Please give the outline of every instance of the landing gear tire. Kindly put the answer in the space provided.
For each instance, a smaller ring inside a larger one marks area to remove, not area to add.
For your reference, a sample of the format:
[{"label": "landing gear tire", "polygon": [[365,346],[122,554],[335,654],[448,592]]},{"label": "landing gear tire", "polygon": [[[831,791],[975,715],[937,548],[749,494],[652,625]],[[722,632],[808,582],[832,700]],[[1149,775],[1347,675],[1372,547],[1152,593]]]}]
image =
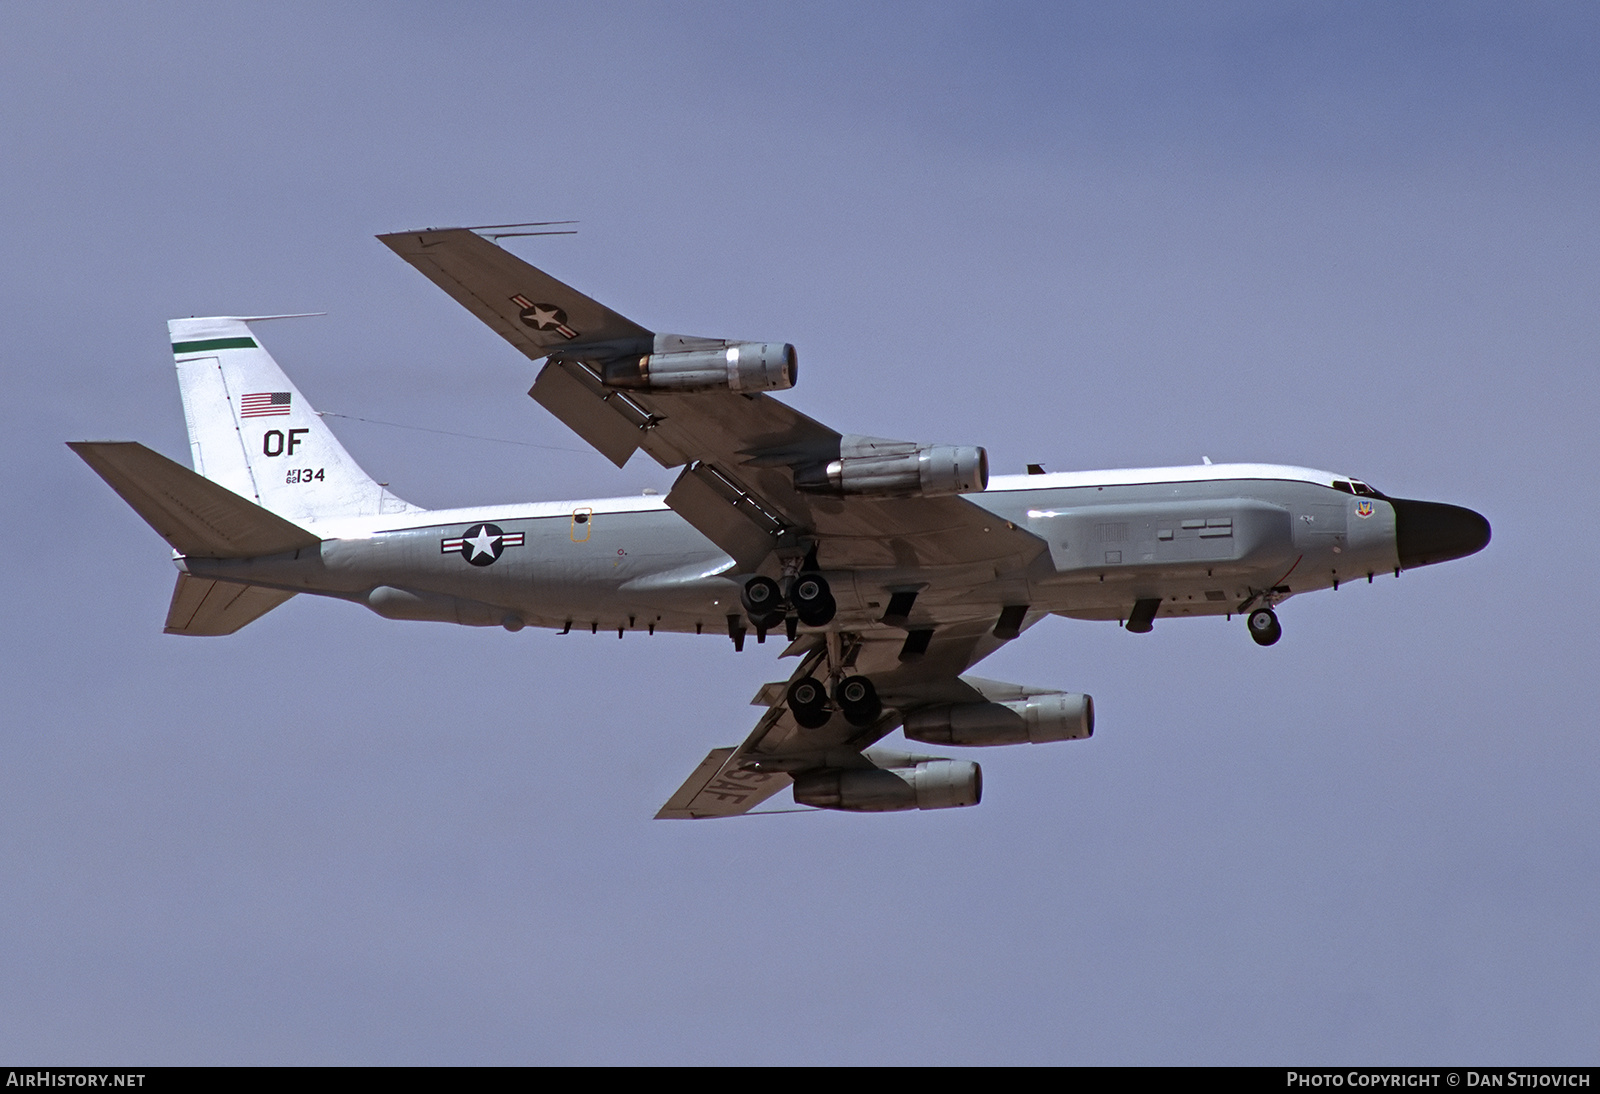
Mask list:
[{"label": "landing gear tire", "polygon": [[1282,637],[1282,628],[1274,612],[1269,609],[1259,609],[1249,614],[1247,621],[1247,628],[1251,636],[1256,643],[1263,646],[1273,645]]},{"label": "landing gear tire", "polygon": [[787,704],[797,723],[807,729],[816,729],[826,724],[832,716],[828,706],[826,690],[820,681],[808,676],[791,683],[787,693]]},{"label": "landing gear tire", "polygon": [[777,582],[765,576],[756,576],[749,579],[741,592],[741,605],[752,619],[765,618],[776,614],[781,617],[783,596]]},{"label": "landing gear tire", "polygon": [[834,699],[846,719],[852,726],[865,727],[875,722],[882,711],[882,704],[871,681],[865,676],[855,675],[842,679],[834,690]]},{"label": "landing gear tire", "polygon": [[816,627],[824,626],[834,618],[837,607],[826,580],[818,573],[801,573],[795,581],[790,591],[790,599],[801,622],[807,626]]}]

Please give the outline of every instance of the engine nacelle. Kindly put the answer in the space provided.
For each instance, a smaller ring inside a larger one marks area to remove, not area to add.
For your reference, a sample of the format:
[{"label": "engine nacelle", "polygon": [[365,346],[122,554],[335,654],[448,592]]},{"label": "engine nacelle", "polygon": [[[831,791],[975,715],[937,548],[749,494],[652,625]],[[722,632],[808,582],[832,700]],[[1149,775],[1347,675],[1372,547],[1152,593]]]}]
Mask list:
[{"label": "engine nacelle", "polygon": [[607,362],[602,367],[602,382],[609,387],[650,392],[688,392],[714,390],[745,392],[788,389],[794,385],[797,375],[797,354],[792,344],[736,343],[722,346],[656,353]]},{"label": "engine nacelle", "polygon": [[875,438],[845,438],[838,459],[797,467],[794,482],[799,491],[844,495],[897,496],[937,496],[983,491],[988,482],[987,450],[976,446],[922,445],[906,442],[883,441]]},{"label": "engine nacelle", "polygon": [[906,738],[925,743],[971,746],[986,746],[1084,739],[1093,735],[1094,709],[1092,698],[1086,694],[1046,693],[1004,702],[980,702],[939,706],[916,711],[906,718],[903,729]]},{"label": "engine nacelle", "polygon": [[866,812],[948,808],[975,805],[981,800],[982,778],[980,765],[968,761],[928,760],[910,767],[833,769],[805,773],[795,779],[793,790],[795,803],[834,810]]}]

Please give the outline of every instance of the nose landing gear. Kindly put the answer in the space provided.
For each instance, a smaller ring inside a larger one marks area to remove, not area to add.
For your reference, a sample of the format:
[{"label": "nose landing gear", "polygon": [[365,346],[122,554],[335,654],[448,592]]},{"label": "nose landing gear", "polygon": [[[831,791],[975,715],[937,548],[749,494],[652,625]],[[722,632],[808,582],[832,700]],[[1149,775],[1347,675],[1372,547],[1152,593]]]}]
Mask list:
[{"label": "nose landing gear", "polygon": [[1282,637],[1282,628],[1274,611],[1269,608],[1261,608],[1250,613],[1247,619],[1247,628],[1253,640],[1261,646],[1269,646],[1274,644]]}]

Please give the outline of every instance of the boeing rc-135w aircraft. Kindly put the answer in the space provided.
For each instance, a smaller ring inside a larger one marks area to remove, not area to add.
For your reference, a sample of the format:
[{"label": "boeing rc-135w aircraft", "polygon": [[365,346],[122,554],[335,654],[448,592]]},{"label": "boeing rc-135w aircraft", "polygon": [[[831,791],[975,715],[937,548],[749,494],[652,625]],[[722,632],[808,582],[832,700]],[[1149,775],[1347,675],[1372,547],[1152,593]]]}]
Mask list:
[{"label": "boeing rc-135w aircraft", "polygon": [[70,446],[174,547],[179,572],[165,628],[172,634],[228,635],[302,591],[349,600],[389,618],[487,626],[720,633],[738,649],[777,631],[800,662],[788,681],[764,686],[755,701],[767,710],[741,746],[714,749],[656,815],[665,819],[740,815],[789,785],[799,804],[859,812],[972,806],[981,798],[981,769],[971,761],[873,750],[897,726],[910,741],[939,746],[982,746],[1088,738],[1095,719],[1090,696],[1002,683],[962,674],[1046,615],[1118,622],[1135,633],[1183,616],[1243,614],[1250,635],[1265,647],[1281,636],[1275,606],[1294,594],[1476,553],[1490,540],[1487,520],[1464,507],[1390,498],[1351,476],[1289,466],[1242,464],[989,477],[985,449],[842,435],[767,395],[796,382],[794,347],[657,333],[619,315],[465,228],[388,234],[382,241],[532,360],[545,360],[529,395],[620,467],[638,450],[680,473],[668,495],[428,511],[400,500],[359,468],[258,341],[250,318],[177,319],[168,323],[192,448],[193,471],[133,442],[79,442]]}]

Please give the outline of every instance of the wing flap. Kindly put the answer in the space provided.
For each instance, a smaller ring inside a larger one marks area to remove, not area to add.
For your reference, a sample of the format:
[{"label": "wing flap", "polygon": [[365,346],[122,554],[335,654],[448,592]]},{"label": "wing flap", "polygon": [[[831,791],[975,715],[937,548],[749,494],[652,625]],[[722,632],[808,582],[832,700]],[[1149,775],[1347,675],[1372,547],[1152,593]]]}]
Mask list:
[{"label": "wing flap", "polygon": [[290,599],[295,593],[179,574],[173,593],[164,629],[164,633],[194,636],[219,636],[231,634]]},{"label": "wing flap", "polygon": [[665,503],[737,562],[741,569],[754,571],[776,544],[776,537],[786,528],[736,486],[713,474],[705,464],[684,469],[665,499]]},{"label": "wing flap", "polygon": [[275,554],[318,545],[321,538],[247,499],[136,442],[68,442],[70,447],[176,550],[189,557],[240,558]]},{"label": "wing flap", "polygon": [[598,393],[577,374],[583,370],[553,362],[542,369],[528,394],[617,466],[622,467],[639,447],[641,440],[639,427],[626,419],[599,397]]}]

